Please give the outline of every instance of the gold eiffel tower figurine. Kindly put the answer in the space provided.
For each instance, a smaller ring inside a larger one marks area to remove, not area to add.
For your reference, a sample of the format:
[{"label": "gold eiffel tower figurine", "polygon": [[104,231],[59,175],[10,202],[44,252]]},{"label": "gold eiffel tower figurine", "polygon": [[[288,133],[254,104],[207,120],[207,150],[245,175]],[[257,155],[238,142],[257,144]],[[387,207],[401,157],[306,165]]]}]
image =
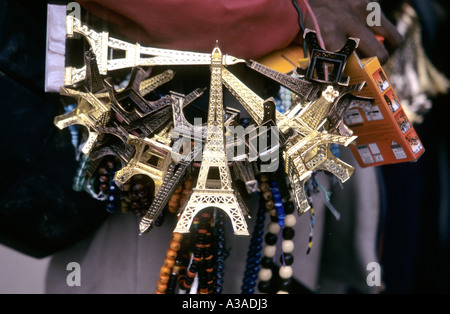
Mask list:
[{"label": "gold eiffel tower figurine", "polygon": [[222,54],[216,42],[216,46],[211,53],[211,85],[206,136],[206,140],[202,157],[202,161],[197,182],[188,200],[181,210],[181,214],[174,232],[188,233],[192,222],[195,216],[203,209],[209,207],[214,207],[219,208],[227,213],[231,221],[235,235],[249,235],[247,224],[244,217],[244,213],[248,213],[247,209],[243,207],[245,204],[240,203],[232,186],[231,176],[226,157],[224,133],[222,82],[222,66],[224,62],[222,58]]},{"label": "gold eiffel tower figurine", "polygon": [[166,144],[168,144],[154,139],[144,138],[139,138],[129,134],[128,144],[135,147],[135,153],[127,165],[115,173],[114,180],[120,189],[131,177],[137,174],[143,174],[148,176],[155,182],[155,194],[158,192],[163,181],[163,177],[169,166],[171,159],[170,155],[171,151],[171,147]]},{"label": "gold eiffel tower figurine", "polygon": [[[103,133],[114,133],[126,143],[127,137],[127,129],[107,126],[114,109],[111,102],[111,95],[107,90],[107,86],[100,74],[97,62],[97,58],[92,49],[85,53],[85,58],[86,80],[82,86],[83,90],[77,90],[64,86],[60,90],[60,95],[72,97],[77,100],[77,107],[72,111],[54,118],[54,123],[58,128],[62,129],[75,124],[80,124],[85,126],[88,132],[88,138],[82,150],[85,155],[91,157],[91,153],[95,153],[96,147],[103,137]],[[173,71],[169,70],[157,75],[141,81],[138,81],[135,88],[140,97],[143,97],[161,85],[171,80],[174,75]],[[115,92],[120,93],[125,89],[120,89]]]},{"label": "gold eiffel tower figurine", "polygon": [[[328,147],[333,143],[346,146],[355,140],[357,136],[344,136],[330,133],[321,129],[339,93],[330,86],[322,94],[320,98],[309,103],[296,115],[289,117],[277,111],[275,113],[275,121],[281,133],[280,140],[286,139],[281,145],[284,149],[285,172],[288,176],[294,189],[294,194],[299,215],[310,209],[304,191],[304,184],[314,170],[326,170],[337,176],[342,182],[346,181],[354,171],[352,167],[334,156]],[[222,73],[223,83],[239,101],[257,124],[262,124],[264,116],[264,100],[257,95],[224,67]]]}]

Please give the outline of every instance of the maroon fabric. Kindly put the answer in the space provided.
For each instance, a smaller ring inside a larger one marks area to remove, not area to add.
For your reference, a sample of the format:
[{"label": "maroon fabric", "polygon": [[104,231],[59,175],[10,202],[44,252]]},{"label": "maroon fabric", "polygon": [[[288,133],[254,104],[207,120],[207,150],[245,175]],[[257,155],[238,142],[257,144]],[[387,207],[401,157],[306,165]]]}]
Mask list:
[{"label": "maroon fabric", "polygon": [[261,57],[277,49],[284,48],[294,41],[299,32],[298,15],[291,1],[271,0],[125,0],[80,0],[79,3],[86,9],[99,17],[107,20],[115,26],[117,31],[132,40],[155,47],[203,52],[211,52],[217,39],[223,53],[246,59]]}]

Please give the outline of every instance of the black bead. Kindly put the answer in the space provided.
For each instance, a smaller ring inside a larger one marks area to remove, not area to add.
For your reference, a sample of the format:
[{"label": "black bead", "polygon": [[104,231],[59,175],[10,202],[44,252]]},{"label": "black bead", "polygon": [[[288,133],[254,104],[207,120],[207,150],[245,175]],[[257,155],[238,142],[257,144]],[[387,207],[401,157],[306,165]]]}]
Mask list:
[{"label": "black bead", "polygon": [[292,254],[288,253],[284,253],[281,257],[280,255],[280,263],[283,264],[283,255],[284,257],[284,262],[286,266],[289,266],[293,264],[294,258]]},{"label": "black bead", "polygon": [[275,245],[277,241],[277,235],[269,232],[269,233],[266,234],[265,239],[266,244],[271,245]]},{"label": "black bead", "polygon": [[285,213],[287,214],[291,214],[294,213],[295,210],[295,206],[293,202],[291,201],[289,201],[284,204]]},{"label": "black bead", "polygon": [[266,256],[262,258],[261,262],[261,266],[264,268],[269,268],[273,265],[273,261],[271,257],[268,257]]},{"label": "black bead", "polygon": [[292,287],[292,279],[290,278],[286,279],[282,279],[280,285],[280,290],[287,291],[289,291]]},{"label": "black bead", "polygon": [[295,235],[295,230],[291,227],[284,227],[282,233],[284,241],[285,240],[292,240]]},{"label": "black bead", "polygon": [[258,290],[262,293],[269,293],[271,289],[271,285],[270,281],[260,281],[258,284]]}]

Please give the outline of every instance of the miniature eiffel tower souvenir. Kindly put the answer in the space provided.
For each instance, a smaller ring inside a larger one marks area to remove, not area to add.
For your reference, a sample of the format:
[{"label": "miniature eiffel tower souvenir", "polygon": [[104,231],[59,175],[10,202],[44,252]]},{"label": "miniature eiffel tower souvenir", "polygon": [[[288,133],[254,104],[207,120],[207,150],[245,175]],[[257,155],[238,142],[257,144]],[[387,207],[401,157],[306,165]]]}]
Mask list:
[{"label": "miniature eiffel tower souvenir", "polygon": [[[146,47],[142,46],[138,43],[132,44],[110,36],[107,31],[98,32],[90,28],[75,17],[68,15],[66,18],[66,36],[69,40],[77,34],[82,35],[87,41],[96,55],[100,74],[105,75],[110,71],[126,68],[131,68],[139,66],[172,65],[209,65],[211,62],[211,54],[203,53]],[[73,85],[85,79],[86,73],[86,69],[84,65],[82,68],[66,67],[65,72],[65,85]],[[224,65],[229,65],[245,61],[232,56],[224,55],[223,59]],[[119,52],[120,58],[113,58]]]},{"label": "miniature eiffel tower souvenir", "polygon": [[243,204],[239,203],[235,191],[232,186],[231,176],[226,156],[224,133],[222,82],[222,71],[224,60],[221,52],[217,44],[211,54],[211,81],[210,96],[206,134],[206,140],[202,156],[202,160],[197,183],[185,205],[181,208],[180,217],[174,232],[188,233],[194,217],[203,209],[209,207],[215,207],[221,209],[226,212],[230,219],[233,227],[234,233],[238,235],[247,235],[249,234],[244,216],[247,212],[247,208],[242,208]]},{"label": "miniature eiffel tower souvenir", "polygon": [[[333,143],[346,146],[353,142],[357,138],[353,136],[344,136],[331,134],[321,128],[325,122],[330,108],[340,94],[330,85],[322,94],[320,98],[306,105],[296,116],[288,117],[276,111],[274,115],[276,122],[281,134],[280,139],[282,143],[285,168],[285,172],[293,185],[299,215],[310,209],[306,198],[303,186],[314,170],[326,170],[337,176],[343,182],[349,178],[354,170],[351,166],[343,162],[334,156],[328,146]],[[264,119],[264,101],[230,72],[223,67],[222,74],[225,85],[240,102],[255,122],[261,124]]]}]

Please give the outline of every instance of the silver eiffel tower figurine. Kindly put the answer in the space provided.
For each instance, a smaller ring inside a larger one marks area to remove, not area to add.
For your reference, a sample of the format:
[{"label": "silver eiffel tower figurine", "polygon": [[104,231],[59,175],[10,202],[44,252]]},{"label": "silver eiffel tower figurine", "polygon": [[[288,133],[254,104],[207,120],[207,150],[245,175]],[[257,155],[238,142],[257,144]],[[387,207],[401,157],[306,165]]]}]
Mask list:
[{"label": "silver eiffel tower figurine", "polygon": [[221,209],[226,212],[230,219],[235,235],[249,235],[246,221],[243,215],[248,213],[243,203],[239,202],[235,191],[232,186],[231,176],[226,157],[226,152],[224,134],[224,116],[222,88],[222,69],[223,61],[222,54],[217,44],[211,55],[211,81],[206,140],[202,157],[202,161],[196,186],[191,193],[188,200],[181,210],[179,219],[174,232],[188,233],[194,217],[202,210],[209,207],[215,207]]},{"label": "silver eiffel tower figurine", "polygon": [[[100,74],[105,75],[110,71],[114,70],[139,66],[172,65],[207,65],[211,63],[211,58],[210,54],[149,47],[142,46],[138,43],[130,43],[113,37],[106,31],[98,32],[90,28],[80,20],[69,14],[66,18],[66,38],[73,38],[77,34],[84,37],[96,55],[99,67]],[[65,72],[65,85],[72,85],[85,79],[86,75],[86,66],[80,68],[66,67]],[[226,54],[223,58],[223,62],[228,65],[246,61]],[[121,57],[115,57],[118,53]]]}]

